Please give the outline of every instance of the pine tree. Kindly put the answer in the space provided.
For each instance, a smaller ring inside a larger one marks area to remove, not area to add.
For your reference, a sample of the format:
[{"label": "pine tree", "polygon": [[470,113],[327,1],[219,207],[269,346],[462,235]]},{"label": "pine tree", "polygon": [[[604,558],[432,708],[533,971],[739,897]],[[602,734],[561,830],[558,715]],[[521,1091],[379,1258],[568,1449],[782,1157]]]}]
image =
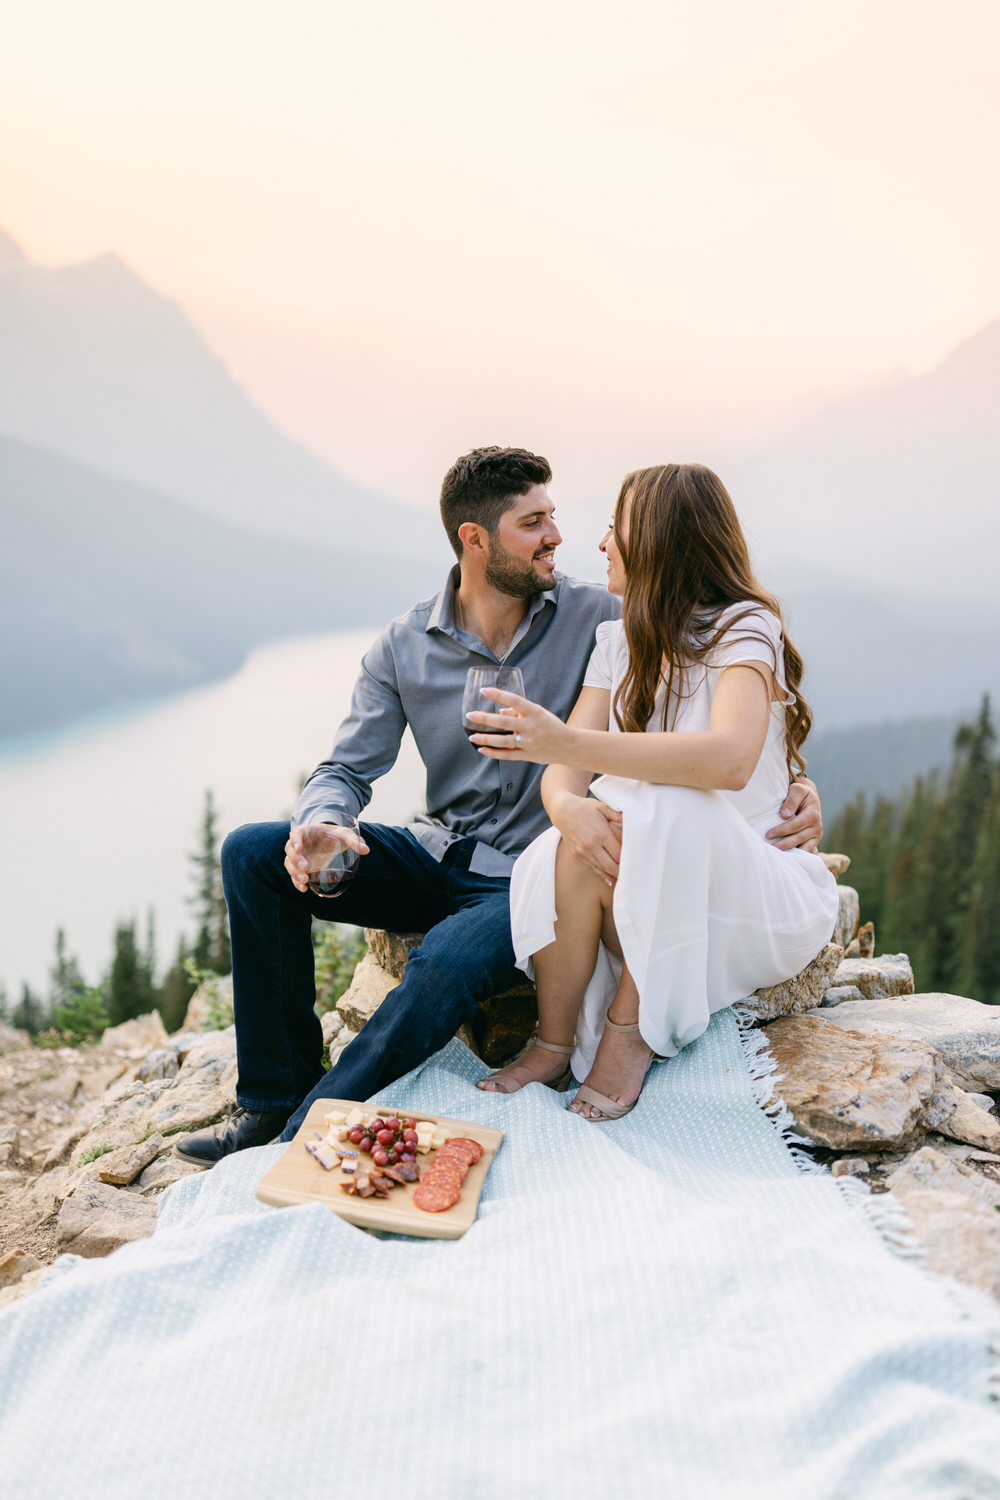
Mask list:
[{"label": "pine tree", "polygon": [[110,1025],[117,1025],[136,1016],[149,1013],[154,1007],[153,977],[148,967],[147,954],[140,949],[136,936],[136,924],[134,920],[118,924],[115,931],[114,956],[105,987]]},{"label": "pine tree", "polygon": [[41,998],[31,990],[30,986],[26,982],[22,984],[21,998],[13,1013],[12,1020],[14,1027],[28,1032],[31,1037],[36,1037],[42,1029],[46,1018],[44,1004]]},{"label": "pine tree", "polygon": [[201,830],[201,846],[197,854],[189,856],[196,869],[196,893],[191,900],[198,913],[198,932],[191,956],[199,969],[210,970],[219,975],[231,973],[231,954],[228,916],[222,887],[221,870],[218,854],[217,819],[212,791],[207,790]]},{"label": "pine tree", "polygon": [[969,908],[961,945],[956,981],[956,992],[987,1003],[1000,1004],[1000,764],[994,770],[990,797],[982,817],[971,874]]},{"label": "pine tree", "polygon": [[187,971],[186,962],[189,956],[186,942],[182,935],[179,941],[177,956],[167,972],[157,993],[157,1006],[167,1032],[172,1033],[178,1030],[183,1024],[188,1004],[197,987]]},{"label": "pine tree", "polygon": [[60,927],[56,932],[54,961],[50,971],[50,984],[49,997],[50,1005],[54,1011],[57,1006],[65,1006],[71,1004],[75,998],[85,992],[86,986],[80,971],[78,962],[75,957],[67,955],[64,929]]}]

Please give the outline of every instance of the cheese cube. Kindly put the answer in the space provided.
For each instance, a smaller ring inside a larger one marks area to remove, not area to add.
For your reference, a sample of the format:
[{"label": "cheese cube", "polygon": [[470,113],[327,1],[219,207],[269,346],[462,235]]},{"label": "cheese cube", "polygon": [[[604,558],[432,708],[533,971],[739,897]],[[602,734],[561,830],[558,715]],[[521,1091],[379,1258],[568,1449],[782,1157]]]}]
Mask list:
[{"label": "cheese cube", "polygon": [[365,1123],[365,1115],[360,1109],[354,1108],[349,1112],[344,1121],[345,1126],[349,1129]]}]

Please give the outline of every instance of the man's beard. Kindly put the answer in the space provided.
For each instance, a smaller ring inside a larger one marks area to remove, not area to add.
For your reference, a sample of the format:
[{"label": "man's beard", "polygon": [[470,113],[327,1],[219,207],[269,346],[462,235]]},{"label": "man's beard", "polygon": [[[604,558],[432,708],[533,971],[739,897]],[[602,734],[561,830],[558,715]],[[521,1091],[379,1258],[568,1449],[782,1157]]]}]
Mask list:
[{"label": "man's beard", "polygon": [[496,537],[490,537],[490,551],[484,575],[485,582],[498,592],[515,598],[530,599],[542,592],[555,588],[557,580],[554,574],[545,580],[540,579],[530,563],[524,563],[502,546]]}]

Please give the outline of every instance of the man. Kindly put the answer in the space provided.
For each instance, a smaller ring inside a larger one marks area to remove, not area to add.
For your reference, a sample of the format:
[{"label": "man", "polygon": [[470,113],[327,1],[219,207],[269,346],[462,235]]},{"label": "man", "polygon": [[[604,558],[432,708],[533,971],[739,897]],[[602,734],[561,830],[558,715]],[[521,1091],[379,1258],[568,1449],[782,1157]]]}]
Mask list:
[{"label": "man", "polygon": [[[561,540],[547,486],[552,474],[547,460],[521,449],[483,448],[460,458],[443,480],[440,514],[458,560],[441,593],[388,624],[363,660],[349,715],[339,729],[331,755],[308,779],[289,824],[247,825],[228,836],[222,851],[223,878],[231,925],[238,1064],[238,1109],[230,1120],[185,1140],[177,1149],[185,1158],[209,1165],[231,1152],[293,1135],[316,1097],[367,1099],[443,1047],[482,1000],[523,980],[515,967],[509,925],[509,878],[515,857],[549,824],[538,793],[543,768],[527,762],[503,763],[479,755],[462,730],[461,708],[467,670],[504,664],[522,669],[527,696],[566,719],[578,695],[599,622],[617,617],[621,605],[603,586],[556,575],[554,553]],[[427,934],[396,987],[328,1074],[321,1067],[322,1037],[315,1002],[311,918]],[[409,724],[427,771],[427,813],[405,829],[364,824],[359,836],[344,823],[368,805],[372,781],[390,769]],[[822,831],[818,798],[811,783],[790,788],[786,823],[774,833],[782,847],[817,844]],[[335,837],[347,842],[362,855],[356,877],[334,901],[309,891],[308,874],[320,868]],[[594,803],[592,843],[616,867],[618,837]]]}]

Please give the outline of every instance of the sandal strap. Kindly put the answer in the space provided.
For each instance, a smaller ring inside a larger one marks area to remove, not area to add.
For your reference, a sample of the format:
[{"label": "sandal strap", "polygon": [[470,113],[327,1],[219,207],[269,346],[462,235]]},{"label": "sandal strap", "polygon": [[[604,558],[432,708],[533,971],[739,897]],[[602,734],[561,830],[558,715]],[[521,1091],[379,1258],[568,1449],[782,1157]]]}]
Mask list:
[{"label": "sandal strap", "polygon": [[621,1033],[636,1032],[640,1029],[638,1022],[624,1025],[612,1022],[608,1016],[605,1021],[605,1025],[612,1031]]},{"label": "sandal strap", "polygon": [[575,1045],[568,1046],[550,1043],[536,1037],[533,1040],[533,1045],[563,1056],[572,1056],[575,1050]]}]

